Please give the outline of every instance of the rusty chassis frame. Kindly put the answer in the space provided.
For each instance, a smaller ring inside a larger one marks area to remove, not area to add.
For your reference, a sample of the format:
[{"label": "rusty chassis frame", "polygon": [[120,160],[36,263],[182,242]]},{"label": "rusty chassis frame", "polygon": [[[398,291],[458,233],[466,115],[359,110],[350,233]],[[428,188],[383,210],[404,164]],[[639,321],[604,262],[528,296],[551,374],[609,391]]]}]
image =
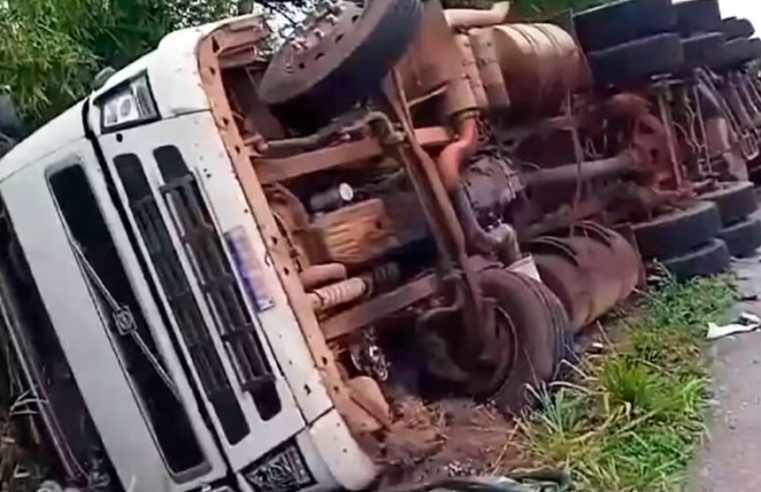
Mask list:
[{"label": "rusty chassis frame", "polygon": [[[354,396],[344,381],[328,342],[348,334],[437,294],[446,294],[454,309],[463,309],[463,320],[470,329],[488,329],[489,323],[483,323],[480,292],[476,285],[474,263],[467,258],[462,230],[434,163],[423,147],[440,147],[452,140],[449,132],[441,127],[414,129],[408,112],[408,105],[398,77],[389,77],[384,91],[397,121],[394,125],[389,120],[369,123],[379,138],[367,138],[285,157],[272,158],[262,154],[264,137],[245,138],[233,122],[234,113],[226,94],[222,73],[223,69],[254,62],[256,49],[267,33],[267,28],[255,19],[227,25],[211,33],[201,41],[198,50],[201,79],[211,105],[211,111],[253,216],[265,241],[269,254],[328,393],[352,430],[361,431],[362,414],[367,412],[359,395]],[[403,164],[420,200],[440,254],[439,270],[322,322],[318,320],[301,283],[285,237],[280,232],[265,195],[263,186],[317,172],[382,156],[386,153],[393,155]]]},{"label": "rusty chassis frame", "polygon": [[267,27],[257,19],[227,25],[205,37],[199,44],[198,55],[202,83],[211,104],[211,111],[253,216],[264,239],[271,259],[302,331],[324,385],[336,407],[352,429],[356,431],[364,411],[361,404],[353,399],[350,390],[343,381],[333,353],[329,347],[299,279],[285,239],[278,229],[255,168],[262,155],[246,143],[234,123],[233,112],[227,97],[221,72],[226,65],[221,61],[228,55],[238,56],[243,51],[258,52],[258,43],[263,42],[268,33]]}]

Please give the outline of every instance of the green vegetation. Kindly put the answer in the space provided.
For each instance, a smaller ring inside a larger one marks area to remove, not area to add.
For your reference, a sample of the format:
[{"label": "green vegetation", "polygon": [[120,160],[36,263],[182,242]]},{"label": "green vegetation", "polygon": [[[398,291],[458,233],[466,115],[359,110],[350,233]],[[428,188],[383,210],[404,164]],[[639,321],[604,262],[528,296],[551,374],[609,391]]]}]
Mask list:
[{"label": "green vegetation", "polygon": [[89,92],[94,75],[108,65],[119,69],[154,47],[166,33],[179,27],[207,22],[234,12],[235,1],[226,0],[6,0],[0,2],[0,76],[0,87],[5,86],[12,92],[22,115],[32,126],[38,126]]},{"label": "green vegetation", "polygon": [[683,286],[670,283],[649,297],[639,314],[624,320],[611,333],[623,332],[620,342],[607,342],[604,354],[587,355],[576,370],[577,376],[572,384],[564,384],[554,395],[542,395],[543,409],[520,423],[519,429],[528,458],[538,466],[560,467],[569,470],[582,491],[651,492],[679,490],[690,462],[705,433],[703,418],[709,398],[707,366],[701,352],[707,323],[723,315],[732,304],[733,292],[728,277],[699,281]]},{"label": "green vegetation", "polygon": [[[513,0],[514,7],[519,14],[532,16],[541,15],[553,15],[561,11],[572,9],[576,11],[604,3],[611,0]],[[459,7],[472,8],[485,8],[499,0],[443,0],[442,3],[446,8],[455,8]]]},{"label": "green vegetation", "polygon": [[[0,90],[11,91],[23,119],[33,128],[39,126],[88,93],[95,75],[105,67],[121,68],[156,46],[163,36],[177,28],[204,23],[240,12],[256,9],[287,15],[309,6],[314,0],[4,0],[0,1]],[[581,9],[604,0],[517,0],[515,6],[519,15],[529,18],[544,18],[569,8]],[[487,7],[496,0],[443,0],[446,7]]]},{"label": "green vegetation", "polygon": [[531,19],[536,18],[546,18],[568,10],[578,11],[608,2],[609,0],[518,0],[515,4],[515,9],[520,16]]}]

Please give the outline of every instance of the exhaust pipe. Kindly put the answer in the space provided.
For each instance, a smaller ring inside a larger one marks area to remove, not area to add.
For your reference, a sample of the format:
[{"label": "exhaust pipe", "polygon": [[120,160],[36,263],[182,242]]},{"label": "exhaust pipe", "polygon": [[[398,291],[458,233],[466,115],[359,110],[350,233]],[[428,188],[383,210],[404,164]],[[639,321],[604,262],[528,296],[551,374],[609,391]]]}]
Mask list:
[{"label": "exhaust pipe", "polygon": [[457,126],[458,139],[444,148],[439,157],[438,164],[439,174],[446,189],[450,194],[457,192],[460,182],[460,168],[464,160],[475,152],[478,141],[478,128],[476,116],[469,116],[460,120]]}]

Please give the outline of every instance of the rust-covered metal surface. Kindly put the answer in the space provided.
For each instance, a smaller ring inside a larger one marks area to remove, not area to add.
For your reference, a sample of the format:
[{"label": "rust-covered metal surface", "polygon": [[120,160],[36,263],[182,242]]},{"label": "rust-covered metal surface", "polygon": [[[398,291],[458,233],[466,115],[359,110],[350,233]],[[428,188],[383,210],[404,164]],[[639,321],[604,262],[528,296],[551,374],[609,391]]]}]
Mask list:
[{"label": "rust-covered metal surface", "polygon": [[[530,402],[520,389],[527,383],[548,383],[564,352],[565,331],[578,330],[599,318],[632,293],[640,279],[641,265],[635,246],[608,227],[649,216],[663,206],[690,195],[689,179],[681,164],[685,146],[670,107],[640,91],[601,96],[592,93],[589,67],[570,33],[553,24],[508,23],[504,4],[489,12],[445,12],[436,0],[422,4],[422,18],[403,55],[351,108],[309,130],[278,112],[323,76],[306,61],[292,88],[260,83],[263,72],[283,70],[283,52],[269,68],[265,59],[239,66],[225,56],[251,44],[251,33],[229,27],[212,34],[200,47],[201,69],[215,118],[237,174],[329,394],[357,436],[387,439],[371,433],[396,426],[388,410],[400,395],[389,389],[410,377],[418,390],[432,384],[460,393],[496,399],[507,414]],[[372,42],[374,25],[352,6],[322,27],[311,26],[286,48],[293,64],[317,52],[341,66],[340,52],[353,43]],[[330,33],[351,28],[345,20],[355,17],[361,33],[336,43],[333,34],[315,35],[314,28]],[[542,317],[547,332],[537,339],[524,329],[534,315]],[[532,298],[516,303],[503,293],[512,286],[523,286]],[[539,379],[524,369],[539,360],[546,369]],[[505,274],[495,292],[484,279]],[[391,0],[390,6],[417,8],[406,0]],[[265,125],[258,127],[256,119],[237,117],[255,112]],[[409,349],[419,355],[412,364],[404,355]],[[742,94],[746,101],[753,97],[748,87]]]},{"label": "rust-covered metal surface", "polygon": [[222,61],[227,50],[236,53],[244,46],[256,51],[257,43],[261,42],[266,32],[255,30],[255,26],[244,24],[233,24],[213,33],[199,45],[199,61],[202,79],[208,96],[213,101],[212,110],[224,144],[263,237],[267,239],[271,257],[311,352],[316,366],[321,373],[325,388],[349,426],[360,432],[370,430],[366,416],[367,412],[353,401],[350,390],[346,385],[336,364],[335,355],[328,346],[311,305],[297,276],[290,273],[298,271],[287,247],[288,242],[279,228],[270,208],[263,188],[254,169],[254,164],[260,153],[245,143],[245,136],[237,129],[232,126],[233,114],[222,78]]}]

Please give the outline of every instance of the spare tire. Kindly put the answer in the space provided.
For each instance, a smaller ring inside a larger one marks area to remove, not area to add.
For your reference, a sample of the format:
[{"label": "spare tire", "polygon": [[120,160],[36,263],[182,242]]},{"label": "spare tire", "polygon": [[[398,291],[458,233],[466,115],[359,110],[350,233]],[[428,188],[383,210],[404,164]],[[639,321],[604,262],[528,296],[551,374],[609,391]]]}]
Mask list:
[{"label": "spare tire", "polygon": [[588,57],[596,83],[601,86],[628,84],[645,80],[654,75],[679,71],[684,64],[684,52],[680,38],[675,34],[662,34],[657,36],[639,39],[603,50],[589,53]]},{"label": "spare tire", "polygon": [[702,33],[722,30],[722,21],[719,4],[719,0],[691,0],[674,4],[676,10],[678,29],[681,34],[690,36],[696,33]]},{"label": "spare tire", "polygon": [[369,0],[363,10],[346,9],[332,30],[306,48],[288,42],[275,56],[268,67],[258,89],[260,98],[286,126],[307,132],[323,126],[336,116],[345,112],[362,99],[380,91],[382,79],[403,55],[414,38],[422,17],[422,6],[420,0]]},{"label": "spare tire", "polygon": [[555,330],[557,353],[555,372],[553,378],[556,380],[562,378],[567,372],[566,364],[578,364],[578,352],[575,345],[575,330],[573,330],[567,313],[560,299],[544,284],[540,282],[532,282],[532,286],[537,292],[545,300],[545,304],[553,315]]},{"label": "spare tire", "polygon": [[588,52],[601,50],[642,37],[649,36],[674,30],[677,22],[676,12],[672,5],[671,0],[622,0],[580,12],[573,17],[576,33],[582,47]]}]

